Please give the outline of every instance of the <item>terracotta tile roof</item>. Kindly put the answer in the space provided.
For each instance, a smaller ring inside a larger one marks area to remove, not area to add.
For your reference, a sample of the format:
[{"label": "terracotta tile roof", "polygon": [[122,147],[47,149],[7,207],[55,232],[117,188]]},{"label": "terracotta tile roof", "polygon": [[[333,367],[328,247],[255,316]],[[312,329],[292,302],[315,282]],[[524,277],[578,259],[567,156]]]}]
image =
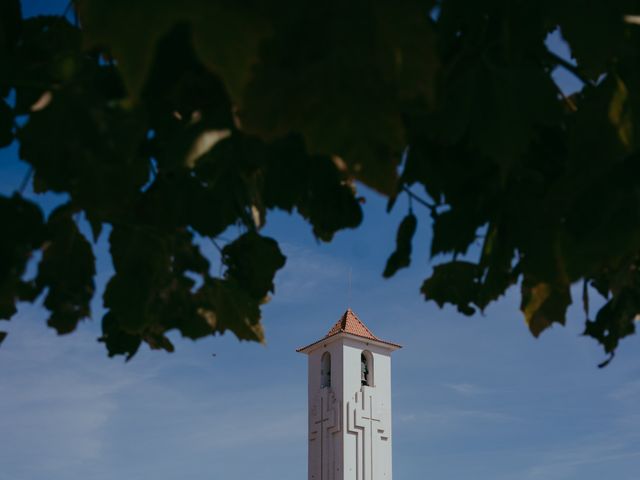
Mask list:
[{"label": "terracotta tile roof", "polygon": [[359,337],[372,340],[398,348],[402,348],[400,345],[380,339],[374,335],[349,307],[346,311],[322,339],[300,348],[296,350],[300,352],[329,338],[341,333],[345,333]]},{"label": "terracotta tile roof", "polygon": [[357,336],[380,341],[362,322],[352,310],[349,308],[329,331],[325,337],[326,338],[341,332],[349,333]]}]

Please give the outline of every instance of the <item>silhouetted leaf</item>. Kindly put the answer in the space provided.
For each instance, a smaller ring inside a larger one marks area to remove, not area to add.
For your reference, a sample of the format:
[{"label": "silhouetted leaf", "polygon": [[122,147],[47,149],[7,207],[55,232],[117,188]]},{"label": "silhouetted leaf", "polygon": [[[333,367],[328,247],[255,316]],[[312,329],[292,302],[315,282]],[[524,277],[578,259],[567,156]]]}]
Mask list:
[{"label": "silhouetted leaf", "polygon": [[387,261],[383,274],[385,278],[393,276],[398,270],[409,266],[411,259],[412,241],[417,225],[417,219],[413,213],[409,213],[401,222],[398,228],[396,239],[396,248]]},{"label": "silhouetted leaf", "polygon": [[479,265],[483,271],[481,278],[482,279],[476,303],[482,311],[493,301],[497,300],[500,296],[504,294],[509,287],[517,282],[519,274],[519,265],[513,266],[514,251],[512,241],[507,233],[504,226],[493,224],[488,226],[480,260]]},{"label": "silhouetted leaf", "polygon": [[27,264],[34,250],[40,248],[44,239],[43,217],[39,207],[33,203],[24,199],[20,195],[16,194],[9,198],[0,196],[0,224],[7,226],[0,237],[0,319],[9,319],[16,311],[16,301],[20,298],[27,300],[33,300],[32,295],[27,291],[32,290],[31,283],[23,280]]},{"label": "silhouetted leaf", "polygon": [[[86,219],[96,240],[103,226],[111,230],[110,245],[115,274],[107,281],[102,339],[110,354],[134,355],[142,343],[171,352],[170,331],[195,339],[232,330],[239,338],[264,341],[259,312],[285,259],[274,241],[258,235],[275,208],[302,215],[318,240],[330,241],[338,230],[357,227],[363,218],[356,181],[390,197],[389,206],[411,187],[415,215],[401,222],[395,250],[383,271],[386,277],[408,264],[417,216],[433,219],[432,255],[443,259],[421,288],[426,299],[452,304],[467,315],[482,310],[522,280],[522,310],[533,334],[565,319],[572,284],[587,281],[609,300],[585,330],[612,356],[620,339],[634,331],[637,259],[640,252],[640,157],[638,152],[640,97],[640,31],[626,16],[636,14],[633,3],[533,2],[493,2],[468,0],[316,3],[209,0],[168,1],[80,0],[69,5],[79,13],[78,26],[59,16],[31,16],[23,21],[18,0],[0,3],[0,147],[17,140],[20,156],[33,169],[33,190],[68,195],[68,204],[51,215],[45,230],[39,209],[18,197],[0,199],[0,219],[7,228],[0,241],[0,317],[11,317],[17,300],[32,301],[45,289],[52,325],[66,333],[86,316],[93,291],[93,254],[73,218]],[[199,246],[238,229],[244,232],[221,251],[224,270],[215,278]],[[583,85],[568,98],[555,83],[558,69],[569,71]],[[575,63],[549,51],[549,33],[556,31],[567,40]],[[37,282],[23,278],[30,254],[41,247],[44,253]],[[459,254],[478,256],[476,263],[456,260]]]},{"label": "silhouetted leaf", "polygon": [[90,316],[90,302],[94,295],[95,258],[90,244],[78,229],[72,217],[73,212],[65,205],[55,210],[49,217],[46,227],[46,242],[43,248],[43,255],[38,267],[38,274],[35,282],[40,290],[46,289],[46,296],[43,305],[52,313],[47,324],[61,334],[69,333],[75,329],[79,321]]},{"label": "silhouetted leaf", "polygon": [[324,241],[330,241],[336,231],[345,228],[354,228],[359,225],[362,219],[362,210],[355,194],[355,188],[348,180],[342,164],[338,159],[325,156],[308,155],[300,136],[290,136],[271,143],[267,149],[267,167],[264,180],[264,204],[270,208],[280,208],[290,212],[295,209],[313,226],[314,235]]},{"label": "silhouetted leaf", "polygon": [[77,3],[85,34],[84,39],[86,47],[103,47],[115,58],[132,95],[136,98],[143,87],[153,60],[157,41],[178,24],[186,22],[192,27],[195,49],[205,64],[225,77],[232,93],[238,98],[248,78],[249,67],[254,63],[259,43],[269,30],[269,26],[257,10],[258,2],[242,2],[187,0],[178,4],[169,0],[129,2],[120,0],[82,0]]},{"label": "silhouetted leaf", "polygon": [[21,0],[5,0],[0,5],[0,59],[5,60],[8,52],[12,50],[19,39],[22,23]]},{"label": "silhouetted leaf", "polygon": [[[140,155],[140,143],[144,136],[142,118],[140,112],[125,110],[109,103],[106,89],[113,79],[106,79],[102,85],[83,86],[81,92],[76,92],[75,87],[57,92],[48,107],[31,115],[29,121],[17,134],[20,141],[20,156],[34,167],[33,189],[37,192],[52,191],[69,193],[75,204],[86,210],[91,221],[102,222],[110,215],[121,218],[130,214],[132,200],[149,177],[149,161]],[[94,106],[87,110],[87,104]],[[123,169],[128,173],[124,176]]]},{"label": "silhouetted leaf", "polygon": [[532,334],[537,337],[543,330],[549,327],[554,323],[558,323],[564,326],[566,310],[571,303],[571,297],[569,289],[569,285],[560,285],[534,281],[524,278],[522,285],[522,298],[521,309],[525,316],[526,321]]},{"label": "silhouetted leaf", "polygon": [[[422,18],[416,12],[415,3],[407,2],[395,16],[396,23],[388,27],[389,20],[378,18],[386,9],[382,5],[379,12],[372,6],[329,2],[310,8],[292,3],[286,15],[275,19],[277,28],[273,36],[265,40],[261,53],[261,62],[257,64],[242,103],[241,117],[244,127],[253,132],[273,138],[285,135],[291,131],[302,133],[311,154],[338,155],[349,167],[350,173],[368,186],[387,194],[394,191],[398,164],[404,145],[404,133],[401,114],[401,100],[408,97],[430,96],[434,87],[430,81],[436,74],[429,68],[437,65],[426,5]],[[418,76],[427,69],[429,79]],[[415,33],[409,41],[408,31]]]},{"label": "silhouetted leaf", "polygon": [[273,239],[261,236],[254,231],[250,231],[224,247],[222,251],[224,263],[228,266],[225,276],[236,283],[249,294],[258,301],[265,297],[270,292],[274,292],[273,279],[277,270],[285,265],[286,257],[282,255],[277,243]]},{"label": "silhouetted leaf", "polygon": [[129,360],[135,355],[141,344],[142,340],[140,336],[127,333],[120,327],[116,318],[112,313],[108,313],[103,317],[102,324],[102,328],[103,334],[98,341],[105,343],[110,358],[116,355],[127,355],[126,359]]},{"label": "silhouetted leaf", "polygon": [[[621,339],[636,332],[635,323],[640,313],[640,305],[638,283],[638,278],[632,279],[632,286],[626,286],[609,300],[597,313],[595,320],[588,320],[585,327],[584,334],[595,339],[603,346],[606,353],[611,355],[609,360],[600,365],[605,366],[611,359]],[[637,273],[633,271],[632,276],[637,277]]]},{"label": "silhouetted leaf", "polygon": [[14,118],[12,109],[2,100],[0,98],[0,147],[4,147],[10,144],[13,140],[13,126]]},{"label": "silhouetted leaf", "polygon": [[433,228],[433,236],[431,246],[431,256],[433,257],[442,253],[465,253],[467,249],[475,239],[478,222],[468,217],[475,212],[462,209],[450,210],[434,215]]},{"label": "silhouetted leaf", "polygon": [[110,248],[115,274],[108,283],[104,293],[104,305],[112,315],[110,322],[117,323],[124,331],[132,333],[140,333],[153,322],[152,309],[153,298],[166,283],[170,274],[170,252],[167,238],[152,228],[114,227],[109,238]]},{"label": "silhouetted leaf", "polygon": [[15,48],[20,38],[22,27],[22,19],[21,4],[20,0],[6,0],[0,3],[0,98],[5,97],[8,93],[11,86],[11,78],[13,75],[11,58]]},{"label": "silhouetted leaf", "polygon": [[441,308],[446,303],[450,303],[456,306],[459,311],[466,315],[472,315],[475,311],[472,304],[476,303],[479,285],[478,278],[479,269],[477,265],[469,262],[461,261],[453,261],[447,263],[435,266],[431,277],[424,281],[421,291],[427,300],[434,300]]},{"label": "silhouetted leaf", "polygon": [[633,10],[623,2],[596,2],[588,8],[583,8],[583,4],[576,0],[570,0],[565,2],[560,2],[555,5],[559,18],[559,26],[563,36],[569,44],[572,56],[588,76],[594,80],[607,69],[612,58],[616,56],[625,43],[626,30],[634,26],[624,24],[624,16]]},{"label": "silhouetted leaf", "polygon": [[24,20],[22,24],[22,36],[15,49],[11,73],[15,87],[15,109],[17,114],[27,114],[34,110],[39,101],[45,93],[69,84],[91,64],[92,60],[86,57],[81,49],[81,37],[80,30],[72,25],[65,19],[55,16],[36,16]]},{"label": "silhouetted leaf", "polygon": [[224,333],[227,329],[231,331],[241,340],[264,342],[264,332],[260,322],[260,302],[248,294],[235,283],[233,279],[229,280],[212,279],[204,284],[197,294],[198,299],[201,306],[198,312],[216,332]]}]

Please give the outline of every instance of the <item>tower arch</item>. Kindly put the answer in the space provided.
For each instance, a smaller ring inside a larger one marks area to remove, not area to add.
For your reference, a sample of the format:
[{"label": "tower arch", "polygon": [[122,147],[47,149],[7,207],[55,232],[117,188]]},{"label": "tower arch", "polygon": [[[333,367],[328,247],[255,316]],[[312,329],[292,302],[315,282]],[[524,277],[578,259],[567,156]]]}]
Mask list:
[{"label": "tower arch", "polygon": [[331,354],[326,350],[321,357],[321,388],[327,388],[331,387]]},{"label": "tower arch", "polygon": [[372,353],[368,350],[363,350],[361,354],[361,385],[366,386],[375,387],[374,378],[374,361]]}]

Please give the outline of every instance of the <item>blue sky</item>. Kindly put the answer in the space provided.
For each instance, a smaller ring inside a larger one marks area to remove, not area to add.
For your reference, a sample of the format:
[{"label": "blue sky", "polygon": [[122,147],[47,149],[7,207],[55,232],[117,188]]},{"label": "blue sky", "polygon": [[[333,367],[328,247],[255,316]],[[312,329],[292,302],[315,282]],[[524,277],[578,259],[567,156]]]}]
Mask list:
[{"label": "blue sky", "polygon": [[[177,349],[172,355],[143,348],[131,362],[107,358],[103,345],[95,341],[100,329],[101,301],[98,295],[93,304],[93,320],[83,323],[75,334],[58,338],[45,324],[46,314],[40,305],[24,305],[12,321],[1,325],[10,332],[0,351],[0,480],[213,479],[298,480],[306,478],[306,358],[294,349],[321,337],[349,305],[378,336],[405,345],[393,358],[394,479],[549,480],[636,479],[640,464],[640,336],[625,340],[612,364],[602,371],[595,367],[604,357],[596,342],[580,337],[584,317],[578,304],[571,307],[568,326],[552,328],[536,340],[528,333],[519,310],[517,288],[481,315],[467,319],[451,308],[440,309],[422,300],[417,289],[432,267],[428,261],[430,230],[427,212],[420,213],[412,266],[389,281],[380,277],[387,255],[393,250],[395,230],[407,207],[401,202],[391,214],[385,214],[385,200],[361,187],[366,200],[364,224],[357,230],[341,232],[331,244],[317,244],[308,226],[297,217],[279,213],[270,215],[265,233],[277,238],[289,260],[276,279],[276,295],[264,309],[267,346],[239,342],[231,335],[192,342],[172,337]],[[15,191],[27,168],[17,160],[15,148],[0,150],[0,193]],[[96,247],[99,257],[98,283],[102,286],[111,273],[104,233]],[[63,10],[62,2],[27,2],[28,11]],[[558,71],[558,80],[568,92],[576,88],[574,80]],[[50,206],[59,200],[54,196],[34,197]],[[559,52],[563,47],[556,34],[550,41]],[[353,272],[349,300],[348,275]]]}]

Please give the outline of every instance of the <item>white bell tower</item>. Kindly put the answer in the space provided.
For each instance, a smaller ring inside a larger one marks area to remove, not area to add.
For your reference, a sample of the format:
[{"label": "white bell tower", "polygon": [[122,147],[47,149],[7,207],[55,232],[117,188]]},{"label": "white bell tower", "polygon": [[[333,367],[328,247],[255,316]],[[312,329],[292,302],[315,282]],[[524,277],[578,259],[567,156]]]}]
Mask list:
[{"label": "white bell tower", "polygon": [[392,480],[391,389],[391,352],[401,347],[396,344],[378,339],[358,318],[349,308],[324,338],[297,350],[308,355],[308,395],[309,415],[308,480]]}]

